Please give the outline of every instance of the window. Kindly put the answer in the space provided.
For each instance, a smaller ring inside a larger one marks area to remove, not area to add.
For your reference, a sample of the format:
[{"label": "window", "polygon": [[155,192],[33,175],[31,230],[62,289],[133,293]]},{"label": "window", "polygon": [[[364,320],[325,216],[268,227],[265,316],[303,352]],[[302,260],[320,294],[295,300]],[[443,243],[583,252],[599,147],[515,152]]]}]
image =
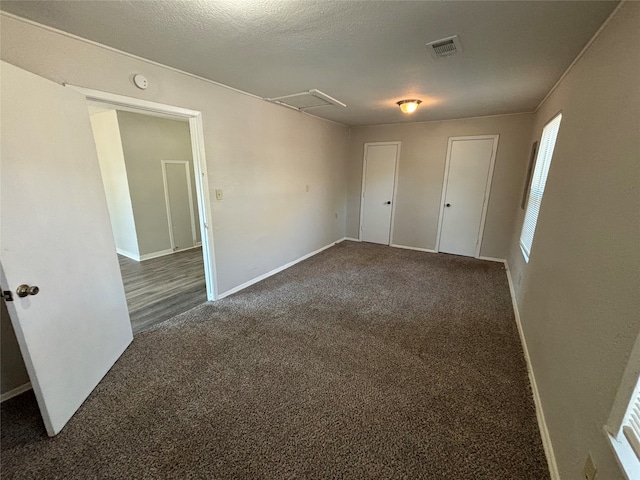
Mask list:
[{"label": "window", "polygon": [[536,225],[552,157],[559,129],[560,123],[562,119],[562,114],[558,114],[544,127],[537,156],[529,193],[523,226],[520,238],[520,246],[526,261],[528,262],[533,241]]},{"label": "window", "polygon": [[629,402],[626,413],[623,419],[619,430],[610,436],[611,443],[618,457],[619,462],[629,477],[630,478],[640,478],[640,379],[639,379]]}]

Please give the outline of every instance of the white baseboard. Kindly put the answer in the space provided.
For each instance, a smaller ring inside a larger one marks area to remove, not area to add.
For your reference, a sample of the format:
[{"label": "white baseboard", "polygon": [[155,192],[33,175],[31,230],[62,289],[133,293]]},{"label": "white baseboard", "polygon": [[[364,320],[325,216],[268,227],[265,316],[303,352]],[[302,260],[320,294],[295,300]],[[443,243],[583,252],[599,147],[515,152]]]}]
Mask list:
[{"label": "white baseboard", "polygon": [[348,238],[344,237],[308,254],[268,272],[233,288],[223,293],[219,294],[217,298],[218,300],[233,294],[263,280],[280,272],[327,249],[347,239]]},{"label": "white baseboard", "polygon": [[201,247],[202,246],[201,242],[197,242],[193,247],[189,247],[176,250],[170,249],[163,250],[142,255],[139,261],[143,261],[164,256],[185,251]]},{"label": "white baseboard", "polygon": [[168,255],[175,253],[173,249],[165,249],[167,250],[163,250],[150,253],[142,255],[139,257],[139,261],[143,261]]},{"label": "white baseboard", "polygon": [[422,248],[406,246],[392,243],[390,246],[396,248],[411,250],[424,252],[431,253],[437,253],[435,250],[431,249]]},{"label": "white baseboard", "polygon": [[543,446],[546,456],[551,480],[560,480],[560,477],[550,436],[546,422],[539,392],[535,378],[520,317],[510,270],[507,261],[503,260],[507,276],[513,306],[514,314],[522,346],[525,358],[535,406],[537,419]]},{"label": "white baseboard", "polygon": [[348,237],[344,237],[341,241],[346,240],[348,241],[361,242],[361,240],[357,238]]},{"label": "white baseboard", "polygon": [[0,396],[0,403],[10,399],[31,389],[32,387],[30,382],[28,382],[24,384],[5,393]]},{"label": "white baseboard", "polygon": [[197,242],[193,247],[188,247],[183,249],[175,250],[171,249],[167,249],[146,254],[142,255],[138,255],[121,249],[120,248],[116,248],[117,253],[139,262],[168,255],[175,253],[184,251],[196,248],[200,248],[203,244],[201,242]]},{"label": "white baseboard", "polygon": [[139,262],[141,257],[137,254],[135,254],[119,248],[116,248],[117,253],[131,259]]},{"label": "white baseboard", "polygon": [[479,256],[478,259],[483,260],[496,262],[503,263],[506,265],[506,260],[504,259],[493,257]]}]

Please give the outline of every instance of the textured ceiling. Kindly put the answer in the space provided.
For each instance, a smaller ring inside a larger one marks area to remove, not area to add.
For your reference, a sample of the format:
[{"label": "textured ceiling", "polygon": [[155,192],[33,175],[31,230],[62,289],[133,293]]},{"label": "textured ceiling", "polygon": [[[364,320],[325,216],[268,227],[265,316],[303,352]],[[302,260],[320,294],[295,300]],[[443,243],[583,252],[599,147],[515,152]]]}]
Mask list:
[{"label": "textured ceiling", "polygon": [[[614,8],[618,2],[582,1],[456,2],[436,1],[330,1],[216,0],[182,1],[2,1],[1,10],[263,97],[276,97],[316,88],[347,104],[347,108],[328,106],[308,111],[315,115],[350,125],[365,125],[446,119],[533,111]],[[464,51],[449,58],[434,60],[429,54],[424,43],[458,33]],[[408,97],[424,100],[416,114],[402,115],[395,102]]]}]

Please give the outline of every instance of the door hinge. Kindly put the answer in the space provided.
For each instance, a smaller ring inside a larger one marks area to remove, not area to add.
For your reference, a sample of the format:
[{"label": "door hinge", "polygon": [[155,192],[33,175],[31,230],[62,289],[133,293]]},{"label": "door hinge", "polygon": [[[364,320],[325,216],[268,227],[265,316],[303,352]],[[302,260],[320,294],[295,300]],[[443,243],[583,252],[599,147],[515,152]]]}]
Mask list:
[{"label": "door hinge", "polygon": [[2,298],[4,298],[5,301],[9,302],[13,301],[13,295],[11,291],[9,290],[4,291],[0,290]]}]

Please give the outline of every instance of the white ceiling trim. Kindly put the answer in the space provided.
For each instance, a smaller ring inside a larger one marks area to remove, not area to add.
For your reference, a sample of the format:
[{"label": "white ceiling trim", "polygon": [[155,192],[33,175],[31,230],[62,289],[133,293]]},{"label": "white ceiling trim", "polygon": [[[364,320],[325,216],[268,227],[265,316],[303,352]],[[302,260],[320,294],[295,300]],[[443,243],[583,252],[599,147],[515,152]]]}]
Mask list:
[{"label": "white ceiling trim", "polygon": [[481,119],[497,117],[513,116],[522,115],[527,115],[534,114],[536,111],[526,111],[524,112],[518,112],[499,114],[466,117],[462,117],[438,120],[430,120],[413,122],[397,123],[393,123],[373,124],[352,126],[351,128],[365,128],[387,126],[412,125],[434,123],[450,122],[455,121],[466,120]]},{"label": "white ceiling trim", "polygon": [[584,55],[588,51],[592,44],[600,35],[604,29],[621,8],[628,0],[622,0],[611,13],[586,44],[560,77],[541,101],[533,112],[534,113],[538,112],[542,106],[556,89],[563,80],[577,63]]},{"label": "white ceiling trim", "polygon": [[[262,97],[191,73],[142,57],[78,36],[74,34],[57,29],[16,15],[5,11],[0,11],[0,16],[4,16],[36,27],[47,31],[91,45],[118,54],[158,67],[162,68],[227,89],[265,102],[287,108],[288,106],[269,101]],[[349,127],[348,125],[332,120],[320,117],[298,109],[294,109],[300,113],[323,121],[342,126]]]}]

